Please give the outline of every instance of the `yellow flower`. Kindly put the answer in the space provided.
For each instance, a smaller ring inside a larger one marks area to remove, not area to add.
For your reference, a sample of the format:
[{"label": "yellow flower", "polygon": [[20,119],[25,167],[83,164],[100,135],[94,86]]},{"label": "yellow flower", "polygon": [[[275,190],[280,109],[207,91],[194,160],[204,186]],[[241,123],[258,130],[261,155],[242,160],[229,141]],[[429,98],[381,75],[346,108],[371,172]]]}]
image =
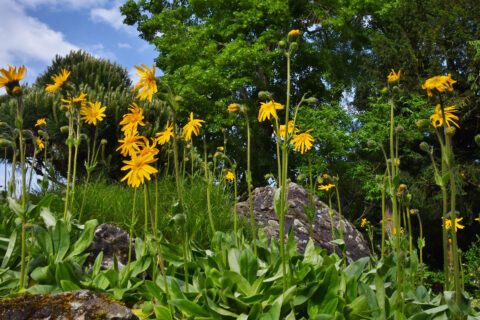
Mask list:
[{"label": "yellow flower", "polygon": [[48,92],[52,93],[54,92],[63,86],[63,85],[67,80],[71,72],[66,70],[67,69],[62,69],[60,73],[51,77],[54,82],[54,84],[47,84],[45,90]]},{"label": "yellow flower", "polygon": [[299,35],[299,31],[298,29],[294,29],[290,31],[289,30],[288,36],[290,37],[297,36]]},{"label": "yellow flower", "polygon": [[105,112],[106,106],[101,107],[101,102],[96,101],[95,103],[88,102],[90,106],[91,107],[83,106],[82,107],[80,111],[80,115],[82,115],[81,120],[83,120],[88,124],[92,124],[95,126],[97,125],[97,121],[102,121],[105,116]]},{"label": "yellow flower", "polygon": [[217,148],[218,150],[223,152],[224,151],[224,147],[219,147]]},{"label": "yellow flower", "polygon": [[308,133],[314,129],[311,129],[303,133],[296,135],[294,135],[292,139],[292,143],[295,145],[294,150],[298,152],[299,151],[300,151],[302,155],[303,153],[311,149],[313,145],[314,140],[315,141],[313,137]]},{"label": "yellow flower", "polygon": [[137,187],[141,184],[143,184],[145,179],[150,180],[150,175],[158,172],[158,170],[148,164],[155,162],[157,160],[152,153],[148,153],[144,155],[138,155],[134,154],[130,160],[124,160],[125,166],[121,167],[121,171],[130,170],[121,180],[122,181],[127,180],[127,184],[131,187]]},{"label": "yellow flower", "polygon": [[329,175],[325,173],[324,175],[323,173],[323,179],[329,179]]},{"label": "yellow flower", "polygon": [[132,156],[139,152],[140,150],[140,146],[144,146],[143,140],[144,138],[136,134],[134,135],[128,134],[122,139],[121,139],[117,141],[123,144],[117,148],[116,151],[120,151],[123,157],[124,156]]},{"label": "yellow flower", "polygon": [[173,139],[174,134],[173,133],[173,124],[169,124],[169,121],[167,120],[166,130],[158,133],[156,133],[157,138],[157,142],[161,145],[163,145],[169,142],[172,137]]},{"label": "yellow flower", "polygon": [[[281,136],[284,140],[285,138],[285,127],[287,126],[283,125],[280,125],[279,132],[280,138]],[[290,135],[293,131],[293,127],[294,123],[293,120],[290,120],[288,123],[288,135]],[[299,131],[296,127],[295,129],[295,133],[297,133]]]},{"label": "yellow flower", "polygon": [[68,104],[68,108],[70,108],[74,105],[78,103],[80,107],[82,107],[86,105],[86,98],[87,94],[82,92],[81,93],[78,97],[70,96],[70,98],[68,99],[61,99],[61,101]]},{"label": "yellow flower", "polygon": [[263,103],[262,101],[260,108],[258,116],[258,121],[261,122],[265,121],[267,118],[269,121],[272,116],[276,119],[278,119],[277,115],[276,110],[279,110],[284,109],[284,105],[271,101],[267,102],[269,103]]},{"label": "yellow flower", "polygon": [[480,218],[476,218],[473,220],[478,221],[480,222]]},{"label": "yellow flower", "polygon": [[143,121],[144,118],[143,113],[143,109],[139,107],[136,103],[132,103],[129,108],[130,113],[123,115],[123,119],[122,120],[119,124],[124,127],[120,128],[125,134],[129,133],[132,134],[137,131],[138,127],[138,125],[145,126],[145,124]]},{"label": "yellow flower", "polygon": [[361,224],[361,228],[364,228],[368,222],[366,218],[362,218]]},{"label": "yellow flower", "polygon": [[387,78],[389,83],[395,82],[399,80],[401,74],[401,70],[398,71],[398,73],[395,73],[394,69],[391,69],[391,71]]},{"label": "yellow flower", "polygon": [[[454,121],[460,119],[452,112],[457,112],[456,106],[452,106],[448,107],[445,107],[444,110],[445,119],[447,126],[450,126],[450,122],[459,128],[459,125]],[[430,119],[432,123],[432,125],[436,128],[441,127],[443,124],[443,120],[441,107],[440,103],[436,105],[434,114],[431,115]]]},{"label": "yellow flower", "polygon": [[194,133],[197,137],[199,134],[199,130],[204,122],[203,120],[199,119],[194,119],[193,116],[193,112],[191,112],[188,122],[183,128],[183,132],[186,141],[190,141],[192,133]]},{"label": "yellow flower", "polygon": [[[404,234],[404,229],[402,228],[400,228],[400,234]],[[396,228],[393,228],[393,235],[396,235]]]},{"label": "yellow flower", "polygon": [[448,74],[448,76],[435,76],[426,80],[424,84],[422,85],[422,89],[428,90],[427,91],[428,96],[433,96],[433,94],[432,90],[436,89],[436,90],[440,92],[444,92],[446,88],[449,91],[453,91],[453,87],[452,85],[457,82],[451,78],[451,74]]},{"label": "yellow flower", "polygon": [[233,104],[229,104],[227,108],[228,112],[233,113],[237,112],[239,108],[237,104],[231,103]]},{"label": "yellow flower", "polygon": [[136,86],[131,91],[139,91],[137,97],[141,100],[145,100],[148,96],[148,98],[151,103],[153,94],[157,92],[157,86],[155,78],[155,66],[154,64],[151,71],[146,65],[142,64],[143,69],[135,65],[134,67],[138,70],[137,75],[140,79]]},{"label": "yellow flower", "polygon": [[41,118],[37,120],[35,126],[35,127],[43,125],[46,125],[46,120],[45,118]]},{"label": "yellow flower", "polygon": [[235,176],[232,172],[228,171],[226,175],[223,177],[227,180],[233,181],[235,180]]},{"label": "yellow flower", "polygon": [[25,66],[23,66],[19,67],[17,72],[17,67],[13,67],[9,65],[9,66],[8,70],[2,68],[0,71],[1,75],[0,76],[0,88],[5,87],[6,87],[7,93],[9,93],[17,87],[19,86],[19,81],[23,79],[25,71]]},{"label": "yellow flower", "polygon": [[[459,223],[464,219],[462,218],[455,218],[455,232],[457,232],[459,228],[460,229],[464,229],[464,226]],[[452,227],[452,220],[450,219],[446,219],[445,222],[445,229],[448,230]]]},{"label": "yellow flower", "polygon": [[140,150],[139,155],[143,156],[144,155],[149,154],[156,155],[160,152],[159,151],[156,147],[157,141],[156,139],[152,139],[152,145],[150,145],[150,143],[148,139],[144,137],[141,137],[144,142],[143,148]]},{"label": "yellow flower", "polygon": [[335,185],[333,184],[330,184],[326,185],[322,185],[318,186],[318,190],[325,191],[329,191],[330,189],[335,187]]},{"label": "yellow flower", "polygon": [[43,150],[45,147],[43,142],[41,138],[39,137],[37,137],[36,140],[37,145],[40,150]]}]

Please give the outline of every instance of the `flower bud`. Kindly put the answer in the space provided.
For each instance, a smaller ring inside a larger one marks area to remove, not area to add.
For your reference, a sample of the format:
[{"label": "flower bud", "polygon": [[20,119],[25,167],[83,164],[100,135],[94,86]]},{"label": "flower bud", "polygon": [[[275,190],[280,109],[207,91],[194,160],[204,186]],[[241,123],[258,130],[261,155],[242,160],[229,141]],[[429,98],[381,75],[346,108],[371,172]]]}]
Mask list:
[{"label": "flower bud", "polygon": [[63,133],[67,133],[69,129],[69,127],[67,126],[63,126],[60,128],[60,132]]},{"label": "flower bud", "polygon": [[297,42],[292,42],[290,45],[290,51],[294,51],[298,46]]},{"label": "flower bud", "polygon": [[280,48],[284,48],[286,44],[284,40],[282,40],[278,42],[279,49]]},{"label": "flower bud", "polygon": [[445,133],[449,136],[454,136],[456,131],[456,128],[452,126],[448,127],[445,131]]},{"label": "flower bud", "polygon": [[10,147],[12,145],[11,141],[8,140],[3,138],[0,138],[0,147]]},{"label": "flower bud", "polygon": [[26,223],[23,227],[23,230],[28,231],[31,229],[32,229],[33,226],[32,225],[27,223],[27,225]]},{"label": "flower bud", "polygon": [[178,95],[176,96],[175,97],[175,102],[180,103],[182,103],[184,101],[182,97]]},{"label": "flower bud", "polygon": [[22,95],[22,90],[20,86],[15,86],[12,91],[12,95],[14,96],[18,96],[17,97]]},{"label": "flower bud", "polygon": [[298,174],[297,181],[300,182],[302,181],[305,180],[306,176],[304,174],[300,174],[299,176]]},{"label": "flower bud", "polygon": [[191,149],[191,144],[189,144],[185,147],[188,149]]},{"label": "flower bud", "polygon": [[480,134],[477,134],[474,139],[474,140],[479,147],[480,145]]},{"label": "flower bud", "polygon": [[294,38],[292,37],[298,37],[300,33],[301,32],[297,29],[291,29],[293,30],[289,31],[288,35],[289,39],[290,37]]},{"label": "flower bud", "polygon": [[422,151],[429,152],[430,146],[424,141],[422,142],[421,142],[419,146]]},{"label": "flower bud", "polygon": [[305,102],[309,105],[316,105],[318,103],[318,99],[314,97],[310,97],[310,98],[305,99]]},{"label": "flower bud", "polygon": [[218,150],[223,152],[224,151],[224,147],[217,147],[217,151]]},{"label": "flower bud", "polygon": [[269,173],[264,176],[264,177],[266,180],[273,179],[274,179],[274,175],[271,173]]},{"label": "flower bud", "polygon": [[101,139],[101,143],[102,145],[106,145],[108,141],[106,140],[108,139]]},{"label": "flower bud", "polygon": [[416,125],[418,129],[423,130],[421,129],[426,129],[428,128],[430,124],[429,120],[425,119],[421,119],[417,121],[416,120]]},{"label": "flower bud", "polygon": [[324,181],[322,177],[320,176],[318,176],[317,179],[316,178],[318,184],[323,184]]},{"label": "flower bud", "polygon": [[388,89],[389,88],[385,87],[380,91],[380,93],[385,95],[386,94],[388,93]]},{"label": "flower bud", "polygon": [[373,140],[368,140],[367,142],[367,146],[370,148],[372,148],[376,147],[376,142]]},{"label": "flower bud", "polygon": [[262,100],[266,100],[271,98],[271,93],[267,91],[259,91],[258,96],[259,99]]},{"label": "flower bud", "polygon": [[411,215],[415,215],[419,213],[419,210],[417,209],[411,209],[410,212]]},{"label": "flower bud", "polygon": [[396,132],[399,133],[403,132],[404,131],[404,127],[400,125],[399,124],[396,128]]}]

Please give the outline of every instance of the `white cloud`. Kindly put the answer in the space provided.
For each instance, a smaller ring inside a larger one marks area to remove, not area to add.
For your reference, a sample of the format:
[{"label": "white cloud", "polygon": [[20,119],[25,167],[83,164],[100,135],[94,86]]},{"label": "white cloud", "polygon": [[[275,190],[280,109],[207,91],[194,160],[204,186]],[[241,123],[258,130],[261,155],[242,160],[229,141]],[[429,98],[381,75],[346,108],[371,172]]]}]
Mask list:
[{"label": "white cloud", "polygon": [[117,44],[119,48],[131,48],[131,45],[127,43],[119,43]]},{"label": "white cloud", "polygon": [[21,5],[30,9],[33,9],[39,6],[45,5],[51,8],[60,8],[64,10],[66,9],[75,10],[95,7],[99,7],[106,4],[109,0],[17,0],[17,3]]},{"label": "white cloud", "polygon": [[99,43],[97,44],[85,46],[85,50],[97,58],[101,58],[109,60],[113,62],[117,59],[115,54],[111,51],[106,50],[103,44]]},{"label": "white cloud", "polygon": [[99,7],[91,9],[90,13],[90,17],[93,22],[103,22],[108,24],[112,27],[117,30],[122,30],[127,32],[132,35],[136,35],[136,31],[135,27],[123,24],[124,17],[122,15],[120,11],[120,7],[121,3],[116,1],[115,1],[114,5],[108,9]]},{"label": "white cloud", "polygon": [[48,65],[57,54],[64,55],[73,50],[78,50],[77,46],[67,41],[62,33],[52,30],[45,24],[35,18],[28,16],[22,7],[12,0],[0,0],[0,6],[0,37],[2,44],[0,47],[0,68],[5,68],[8,64],[17,65],[25,64],[27,68],[27,73],[29,76],[29,81],[32,81],[34,75],[29,65],[34,64]]}]

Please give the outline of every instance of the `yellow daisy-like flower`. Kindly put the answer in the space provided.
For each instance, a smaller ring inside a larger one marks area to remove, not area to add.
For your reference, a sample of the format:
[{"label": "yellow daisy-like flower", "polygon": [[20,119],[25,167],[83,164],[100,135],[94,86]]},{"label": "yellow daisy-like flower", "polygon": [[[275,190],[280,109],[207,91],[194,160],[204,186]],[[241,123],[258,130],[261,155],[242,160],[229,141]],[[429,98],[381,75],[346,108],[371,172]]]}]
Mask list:
[{"label": "yellow daisy-like flower", "polygon": [[156,133],[157,138],[157,142],[161,145],[163,145],[169,142],[172,137],[173,139],[174,134],[173,133],[173,129],[174,127],[172,123],[171,125],[167,119],[167,121],[166,130],[158,133]]},{"label": "yellow daisy-like flower", "polygon": [[292,139],[292,143],[294,144],[294,150],[298,152],[299,151],[300,151],[302,155],[303,153],[311,149],[313,145],[314,140],[315,141],[313,137],[308,133],[314,129],[310,129],[303,133],[296,135],[294,135]]},{"label": "yellow daisy-like flower", "polygon": [[391,71],[387,78],[388,82],[390,83],[395,82],[399,80],[401,74],[401,70],[398,71],[398,73],[395,73],[394,69],[391,69]]},{"label": "yellow daisy-like flower", "polygon": [[186,141],[190,141],[192,133],[194,133],[197,137],[199,134],[199,130],[204,122],[203,120],[199,119],[194,119],[193,116],[193,112],[191,112],[188,122],[183,128],[183,133]]},{"label": "yellow daisy-like flower", "polygon": [[473,220],[478,221],[480,222],[480,218],[476,218]]},{"label": "yellow daisy-like flower", "polygon": [[[286,132],[285,125],[280,125],[279,132],[280,137],[284,139],[285,139]],[[288,123],[288,135],[289,135],[293,132],[293,128],[294,124],[293,120],[290,120]],[[296,127],[295,129],[295,133],[298,133],[299,131]]]},{"label": "yellow daisy-like flower", "polygon": [[366,218],[362,218],[361,224],[361,228],[364,228],[368,222]]},{"label": "yellow daisy-like flower", "polygon": [[155,78],[155,64],[150,70],[146,65],[142,64],[142,67],[134,66],[137,70],[137,75],[140,79],[136,86],[131,91],[139,91],[137,97],[141,100],[145,100],[148,96],[148,99],[151,103],[153,94],[157,92],[157,86]]},{"label": "yellow daisy-like flower", "polygon": [[145,123],[143,121],[144,118],[143,113],[143,109],[139,107],[136,103],[131,103],[129,109],[127,109],[131,112],[124,115],[122,120],[119,124],[124,127],[120,128],[125,134],[129,133],[133,133],[137,131],[138,127],[138,125],[143,126],[145,126]]},{"label": "yellow daisy-like flower", "polygon": [[[454,121],[459,119],[459,117],[454,114],[453,113],[458,111],[455,106],[451,106],[449,107],[445,107],[444,109],[445,119],[447,126],[451,126],[451,123],[459,128],[459,125]],[[441,127],[443,124],[443,120],[441,106],[439,103],[435,108],[435,112],[430,117],[431,122],[435,129],[436,128]]]},{"label": "yellow daisy-like flower", "polygon": [[288,34],[289,38],[290,37],[298,36],[299,34],[299,30],[297,29],[292,29],[294,30],[290,30]]},{"label": "yellow daisy-like flower", "polygon": [[15,89],[17,87],[19,87],[19,81],[23,79],[25,72],[25,66],[23,66],[19,67],[17,72],[17,67],[13,67],[9,65],[9,66],[8,70],[2,68],[0,71],[1,75],[0,76],[0,88],[6,87],[7,93],[9,93]]},{"label": "yellow daisy-like flower", "polygon": [[150,141],[144,137],[142,137],[142,139],[144,142],[143,148],[140,151],[139,155],[144,155],[149,154],[156,155],[160,152],[159,151],[156,147],[157,143],[157,140],[156,139],[152,139],[152,143],[150,146]]},{"label": "yellow daisy-like flower", "polygon": [[37,120],[35,125],[34,125],[35,127],[43,125],[46,125],[46,120],[45,118],[41,118]]},{"label": "yellow daisy-like flower", "polygon": [[318,186],[318,190],[323,191],[329,191],[330,189],[335,187],[335,185],[333,184],[330,184],[326,185],[322,185]]},{"label": "yellow daisy-like flower", "polygon": [[81,107],[85,106],[86,104],[86,98],[87,94],[82,92],[81,93],[78,97],[71,96],[69,99],[61,99],[62,102],[67,103],[68,108],[70,108],[74,105],[78,105]]},{"label": "yellow daisy-like flower", "polygon": [[143,141],[144,137],[142,137],[136,134],[134,135],[127,134],[123,139],[117,141],[123,144],[117,148],[116,151],[120,151],[122,155],[122,156],[126,157],[128,154],[128,156],[132,156],[140,152],[140,147],[145,145]]},{"label": "yellow daisy-like flower", "polygon": [[227,180],[233,181],[235,180],[235,176],[232,172],[228,171],[226,175],[223,177]]},{"label": "yellow daisy-like flower", "polygon": [[[459,228],[460,229],[464,229],[464,226],[459,223],[464,219],[462,218],[455,218],[455,232],[457,232]],[[445,222],[445,229],[448,230],[452,227],[452,220],[450,219],[446,219]]]},{"label": "yellow daisy-like flower", "polygon": [[448,74],[448,76],[435,76],[426,80],[424,84],[422,85],[422,89],[427,90],[427,93],[429,97],[433,96],[433,90],[436,90],[440,92],[445,92],[445,88],[449,91],[453,91],[453,87],[452,85],[457,82],[451,78],[451,74]]},{"label": "yellow daisy-like flower", "polygon": [[261,122],[265,121],[266,119],[270,120],[271,117],[275,117],[273,118],[278,119],[277,115],[276,110],[279,110],[284,109],[284,105],[271,101],[267,102],[269,103],[263,103],[262,101],[260,108],[258,116],[258,121]]},{"label": "yellow daisy-like flower", "polygon": [[63,86],[63,85],[67,80],[71,72],[66,70],[67,69],[62,69],[60,73],[51,77],[54,82],[53,84],[47,84],[45,90],[48,92],[52,93],[54,92]]},{"label": "yellow daisy-like flower", "polygon": [[228,112],[233,113],[237,112],[239,108],[238,104],[231,103],[233,104],[229,104],[227,108]]},{"label": "yellow daisy-like flower", "polygon": [[121,169],[122,171],[131,170],[120,180],[123,181],[127,180],[127,184],[131,187],[138,187],[139,185],[144,183],[145,179],[150,180],[150,175],[158,172],[158,170],[148,164],[154,163],[157,160],[152,153],[148,153],[144,155],[138,155],[134,154],[130,160],[124,160],[125,165]]},{"label": "yellow daisy-like flower", "polygon": [[43,150],[45,147],[43,142],[41,138],[39,137],[37,137],[36,140],[37,145],[40,150]]},{"label": "yellow daisy-like flower", "polygon": [[90,106],[91,107],[83,106],[82,107],[80,111],[81,119],[82,120],[83,120],[88,124],[92,124],[95,126],[97,125],[97,121],[101,122],[105,116],[105,114],[106,106],[101,107],[101,102],[96,101],[95,103],[88,102]]}]

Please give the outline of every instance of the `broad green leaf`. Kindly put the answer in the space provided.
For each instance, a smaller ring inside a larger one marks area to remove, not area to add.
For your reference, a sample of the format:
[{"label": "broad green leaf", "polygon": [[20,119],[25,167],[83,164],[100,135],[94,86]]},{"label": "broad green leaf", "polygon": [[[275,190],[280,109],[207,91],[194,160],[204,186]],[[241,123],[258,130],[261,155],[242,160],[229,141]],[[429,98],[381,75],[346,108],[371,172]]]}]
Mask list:
[{"label": "broad green leaf", "polygon": [[9,243],[7,249],[3,258],[2,263],[0,267],[2,269],[6,268],[8,266],[13,253],[16,246],[17,240],[17,230],[15,229],[10,236],[9,241]]},{"label": "broad green leaf", "polygon": [[54,247],[55,257],[55,262],[57,263],[62,261],[68,251],[70,244],[70,236],[64,223],[58,220],[54,229],[52,238]]},{"label": "broad green leaf", "polygon": [[172,320],[172,316],[167,306],[155,305],[154,307],[154,311],[156,319],[159,320]]},{"label": "broad green leaf", "polygon": [[54,227],[56,223],[56,219],[49,208],[43,206],[40,212],[40,216],[41,216],[43,220],[45,225],[47,228]]},{"label": "broad green leaf", "polygon": [[82,289],[79,286],[72,282],[68,280],[61,280],[60,283],[60,287],[61,287],[63,291],[71,291],[78,290]]},{"label": "broad green leaf", "polygon": [[94,231],[98,224],[98,222],[95,218],[94,220],[90,220],[85,223],[84,228],[84,229],[80,235],[80,236],[73,246],[73,250],[71,252],[68,256],[67,259],[77,255],[81,253],[89,247],[94,237]]},{"label": "broad green leaf", "polygon": [[202,307],[195,303],[185,299],[172,299],[174,300],[170,300],[170,303],[176,307],[181,311],[187,314],[188,315],[196,317],[209,317],[210,313],[208,312]]},{"label": "broad green leaf", "polygon": [[159,301],[162,301],[163,296],[163,292],[161,288],[156,284],[152,281],[148,280],[145,281],[145,286],[147,290],[153,297]]}]

